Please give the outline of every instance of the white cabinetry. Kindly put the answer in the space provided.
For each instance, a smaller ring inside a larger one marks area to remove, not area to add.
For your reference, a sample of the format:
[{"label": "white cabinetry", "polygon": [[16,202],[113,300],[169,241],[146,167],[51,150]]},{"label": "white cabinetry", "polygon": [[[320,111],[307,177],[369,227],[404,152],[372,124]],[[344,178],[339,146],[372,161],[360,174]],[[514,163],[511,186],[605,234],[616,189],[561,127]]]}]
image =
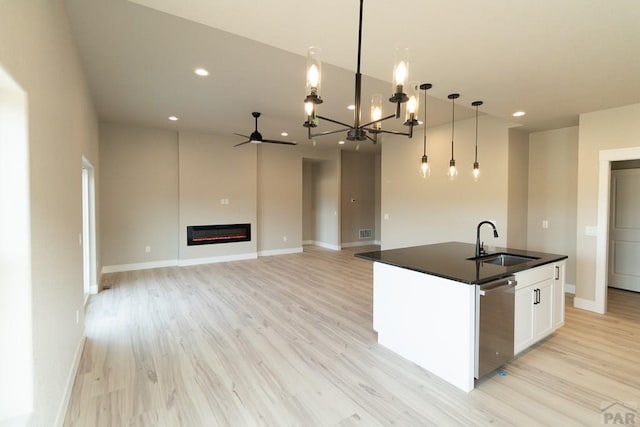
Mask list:
[{"label": "white cabinetry", "polygon": [[516,273],[517,283],[515,301],[515,326],[514,349],[515,355],[548,335],[564,324],[564,261],[546,265]]},{"label": "white cabinetry", "polygon": [[565,281],[566,261],[563,260],[554,264],[553,299],[554,303],[552,315],[552,322],[554,330],[564,324],[565,300]]}]

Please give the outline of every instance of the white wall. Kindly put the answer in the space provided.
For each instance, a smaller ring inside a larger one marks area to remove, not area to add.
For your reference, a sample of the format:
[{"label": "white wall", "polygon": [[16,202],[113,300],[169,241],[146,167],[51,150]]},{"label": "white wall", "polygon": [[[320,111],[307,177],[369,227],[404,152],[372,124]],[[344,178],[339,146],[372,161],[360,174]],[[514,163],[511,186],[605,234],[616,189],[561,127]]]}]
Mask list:
[{"label": "white wall", "polygon": [[[332,247],[338,247],[339,218],[334,215],[339,205],[339,150],[317,149],[304,143],[294,147],[263,144],[236,147],[232,136],[161,130],[119,124],[101,123],[100,144],[103,171],[102,198],[104,272],[170,265],[218,261],[301,251],[302,244],[303,218],[303,159],[325,163],[317,183],[318,193],[312,187],[310,194],[304,194],[307,199],[318,194],[322,218],[312,225],[319,225],[319,239]],[[213,245],[186,246],[186,226],[193,225],[244,223],[252,223],[252,241]],[[221,204],[220,199],[229,199],[229,204]],[[151,246],[151,252],[145,252],[145,246]]]},{"label": "white wall", "polygon": [[[369,153],[349,151],[343,151],[341,159],[341,246],[356,246],[368,242],[369,244],[375,240],[376,212],[376,159],[375,153]],[[359,229],[372,229],[372,237],[364,240],[359,238]]]},{"label": "white wall", "polygon": [[62,3],[55,0],[3,1],[0,16],[0,64],[25,91],[28,101],[28,124],[30,200],[32,307],[34,378],[34,408],[27,425],[48,426],[59,424],[72,385],[74,370],[82,349],[84,308],[82,248],[79,243],[82,231],[82,157],[87,158],[96,168],[96,179],[100,179],[97,139],[97,121]]},{"label": "white wall", "polygon": [[384,141],[382,148],[382,249],[450,241],[475,242],[477,223],[483,220],[496,220],[500,238],[494,239],[488,231],[484,239],[488,245],[505,245],[507,241],[508,182],[508,130],[512,123],[481,115],[479,124],[478,157],[482,175],[478,182],[473,182],[472,169],[474,159],[475,119],[456,122],[455,135],[455,158],[460,173],[454,181],[449,181],[445,175],[451,156],[451,124],[428,129],[428,155],[432,171],[429,177],[421,178],[418,172],[423,149],[420,139],[390,138]]},{"label": "white wall", "polygon": [[[585,234],[586,227],[592,227],[597,226],[599,221],[598,214],[599,156],[601,151],[624,148],[640,147],[640,103],[631,105],[583,114],[580,117],[579,129],[578,160],[577,222],[576,229],[577,238],[576,245],[577,256],[576,275],[576,297],[587,305],[595,300],[596,289],[596,237]],[[605,231],[607,225],[603,223]]]},{"label": "white wall", "polygon": [[[223,259],[230,257],[257,257],[256,231],[257,227],[257,159],[256,146],[252,144],[240,147],[234,147],[234,139],[230,136],[211,135],[188,132],[179,132],[179,221],[178,238],[180,263],[195,262],[194,260]],[[250,223],[252,227],[252,240],[247,242],[237,242],[222,244],[187,246],[186,227],[194,225],[235,224],[238,223]],[[227,199],[230,203],[222,205],[220,199]]]},{"label": "white wall", "polygon": [[[288,252],[301,251],[302,247],[303,221],[303,163],[298,150],[290,146],[271,144],[261,144],[258,149],[258,250],[260,255],[276,254]],[[306,195],[307,204],[310,196]]]},{"label": "white wall", "polygon": [[31,267],[30,208],[27,103],[26,93],[0,66],[0,198],[2,205],[0,212],[0,292],[0,340],[3,349],[0,353],[0,424],[5,420],[30,413],[33,409],[33,338],[31,301],[32,295]]},{"label": "white wall", "polygon": [[[529,137],[529,159],[528,248],[533,250],[567,255],[566,282],[572,285],[576,283],[576,239],[578,152],[578,126],[547,131],[531,133]],[[543,228],[542,221],[548,221],[548,228]]]},{"label": "white wall", "polygon": [[509,151],[508,164],[508,202],[507,247],[523,249],[527,247],[528,201],[529,165],[529,136],[527,132],[512,128],[509,131],[509,143],[508,147]]},{"label": "white wall", "polygon": [[313,163],[313,187],[314,203],[313,201],[315,221],[314,242],[321,246],[334,249],[340,249],[340,159],[339,151],[336,150],[334,159],[321,161]]},{"label": "white wall", "polygon": [[[100,186],[102,205],[102,263],[109,267],[128,264],[140,264],[171,260],[175,263],[178,258],[178,180],[178,136],[176,132],[125,125],[100,123],[100,156],[103,173]],[[146,246],[150,246],[150,252],[146,252]]]},{"label": "white wall", "polygon": [[315,240],[315,225],[314,202],[315,198],[313,180],[313,161],[308,159],[303,159],[303,214],[303,237],[302,235],[303,244],[308,244]]}]

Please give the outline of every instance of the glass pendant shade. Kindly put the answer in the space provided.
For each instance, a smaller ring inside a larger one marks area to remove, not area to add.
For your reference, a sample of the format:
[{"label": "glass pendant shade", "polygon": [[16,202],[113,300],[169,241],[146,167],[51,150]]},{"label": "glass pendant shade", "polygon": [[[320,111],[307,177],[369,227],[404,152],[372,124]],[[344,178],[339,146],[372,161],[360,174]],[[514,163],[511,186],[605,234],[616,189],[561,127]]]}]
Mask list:
[{"label": "glass pendant shade", "polygon": [[475,101],[471,104],[476,108],[475,115],[475,154],[473,166],[473,177],[474,181],[478,181],[480,174],[478,159],[478,107],[484,103],[481,101]]},{"label": "glass pendant shade", "polygon": [[[419,85],[415,84],[414,86],[416,90],[416,99],[420,99],[417,97],[418,93],[418,89],[422,90],[424,93],[423,113],[424,117],[423,122],[423,155],[421,159],[420,174],[423,178],[425,178],[430,175],[430,170],[428,162],[427,149],[427,136],[426,131],[427,123],[426,106],[426,102],[427,98],[426,91],[433,86],[429,83],[424,83]],[[417,111],[418,107],[417,102],[415,107],[415,111],[416,125],[417,123]]]},{"label": "glass pendant shade", "polygon": [[409,52],[408,48],[396,48],[395,52],[393,74],[392,78],[393,86],[392,88],[394,95],[400,94],[404,93],[405,87],[407,83],[409,72]]},{"label": "glass pendant shade", "polygon": [[316,47],[310,47],[307,54],[306,83],[307,95],[320,97],[321,79],[322,64],[321,59],[321,49]]},{"label": "glass pendant shade", "polygon": [[375,123],[372,124],[372,128],[375,130],[381,130],[382,126],[381,122],[375,122],[376,121],[382,119],[382,94],[373,94],[371,100],[371,114],[370,121]]},{"label": "glass pendant shade", "polygon": [[409,99],[407,102],[405,110],[406,111],[405,118],[405,125],[411,125],[409,124],[417,125],[418,123],[417,117],[419,109],[419,84],[414,82],[409,84],[408,91],[407,90]]},{"label": "glass pendant shade", "polygon": [[421,161],[420,171],[420,175],[424,178],[425,178],[430,175],[430,170],[428,162],[428,157],[425,155],[423,155]]},{"label": "glass pendant shade", "polygon": [[447,176],[448,176],[450,180],[453,180],[458,174],[457,168],[455,164],[455,160],[451,158],[449,168],[447,172]]},{"label": "glass pendant shade", "polygon": [[454,140],[455,118],[455,100],[461,95],[456,93],[448,95],[448,99],[452,99],[452,111],[451,134],[451,158],[448,171],[447,170],[447,175],[451,181],[456,177],[458,173],[455,162],[454,155]]}]

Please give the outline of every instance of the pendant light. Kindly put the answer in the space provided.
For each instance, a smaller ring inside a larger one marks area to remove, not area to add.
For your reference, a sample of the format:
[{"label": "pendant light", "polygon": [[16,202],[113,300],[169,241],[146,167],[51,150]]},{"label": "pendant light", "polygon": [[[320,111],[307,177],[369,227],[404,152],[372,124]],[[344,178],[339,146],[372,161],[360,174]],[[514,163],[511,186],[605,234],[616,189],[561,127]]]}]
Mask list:
[{"label": "pendant light", "polygon": [[480,174],[478,159],[478,107],[484,103],[481,101],[475,101],[471,104],[476,108],[476,115],[475,144],[475,158],[473,166],[473,177],[474,181],[478,181]]},{"label": "pendant light", "polygon": [[428,161],[428,157],[426,153],[427,142],[426,129],[426,91],[432,87],[432,84],[428,83],[423,83],[418,87],[424,92],[423,113],[424,117],[423,124],[423,155],[421,161],[420,173],[423,178],[425,178],[430,175],[430,171]]},{"label": "pendant light", "polygon": [[[372,118],[369,123],[361,124],[362,104],[362,75],[360,71],[363,19],[363,4],[364,0],[360,0],[356,70],[355,79],[355,107],[353,124],[344,123],[318,114],[318,106],[324,102],[320,96],[321,66],[320,49],[314,47],[309,49],[307,57],[307,81],[306,85],[307,93],[304,103],[306,120],[303,125],[307,129],[308,139],[347,131],[347,141],[363,141],[368,140],[374,143],[378,142],[378,134],[382,133],[406,136],[410,138],[413,136],[413,129],[417,124],[415,117],[418,113],[417,98],[410,104],[411,96],[405,93],[408,82],[409,67],[408,48],[396,48],[392,82],[392,94],[389,101],[395,105],[395,113],[383,117],[382,106],[377,100],[372,101]],[[382,129],[382,122],[393,118],[399,119],[401,115],[401,106],[407,103],[407,117],[404,123],[409,128],[407,132],[402,132]],[[319,126],[321,120],[340,125],[341,129],[312,133],[312,130]]]},{"label": "pendant light", "polygon": [[459,98],[460,94],[454,93],[449,95],[448,94],[448,99],[452,99],[452,129],[451,133],[452,137],[451,144],[451,159],[449,163],[449,168],[447,174],[450,180],[453,180],[458,173],[455,163],[454,154],[454,134],[455,112],[455,99]]}]

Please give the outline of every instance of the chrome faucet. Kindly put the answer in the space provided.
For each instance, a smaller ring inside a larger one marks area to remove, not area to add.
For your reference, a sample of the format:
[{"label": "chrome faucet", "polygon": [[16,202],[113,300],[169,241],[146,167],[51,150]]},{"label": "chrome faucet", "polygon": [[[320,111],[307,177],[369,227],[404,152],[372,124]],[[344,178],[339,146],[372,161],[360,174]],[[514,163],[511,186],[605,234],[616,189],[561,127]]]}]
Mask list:
[{"label": "chrome faucet", "polygon": [[491,221],[486,221],[486,220],[480,222],[477,227],[477,235],[475,252],[475,256],[478,257],[487,253],[484,249],[483,243],[481,243],[480,238],[480,230],[482,225],[485,224],[490,224],[493,229],[493,233],[495,238],[499,237],[497,230],[495,226]]}]

